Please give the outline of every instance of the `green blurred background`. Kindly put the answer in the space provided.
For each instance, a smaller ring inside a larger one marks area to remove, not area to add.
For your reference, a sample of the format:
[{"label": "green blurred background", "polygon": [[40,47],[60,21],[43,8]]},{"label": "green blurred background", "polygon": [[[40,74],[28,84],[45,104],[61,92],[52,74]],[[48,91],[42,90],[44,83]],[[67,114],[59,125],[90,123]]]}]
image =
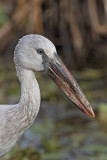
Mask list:
[{"label": "green blurred background", "polygon": [[78,82],[90,102],[91,103],[96,114],[96,118],[89,118],[82,113],[67,99],[50,79],[40,73],[36,73],[36,76],[39,82],[40,86],[42,99],[41,108],[35,122],[31,128],[26,131],[21,140],[6,156],[0,159],[5,160],[77,160],[107,160],[107,0],[29,0],[0,0],[0,104],[13,104],[18,102],[20,95],[20,85],[17,79],[13,61],[14,48],[20,38],[24,35],[33,33],[43,35],[50,39],[55,44],[58,53],[75,78]]}]

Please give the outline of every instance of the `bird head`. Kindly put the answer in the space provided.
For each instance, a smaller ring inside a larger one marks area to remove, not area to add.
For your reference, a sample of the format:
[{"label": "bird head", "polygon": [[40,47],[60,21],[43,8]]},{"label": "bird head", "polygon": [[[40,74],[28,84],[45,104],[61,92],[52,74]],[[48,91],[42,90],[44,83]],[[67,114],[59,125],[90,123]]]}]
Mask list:
[{"label": "bird head", "polygon": [[46,73],[58,86],[65,94],[81,111],[90,116],[93,117],[95,116],[92,108],[82,91],[77,83],[62,61],[57,54],[56,48],[52,42],[46,38],[40,35],[26,35],[28,36],[24,36],[21,40],[20,39],[15,49],[15,54],[14,58],[15,64],[29,70],[40,71],[42,71]]}]

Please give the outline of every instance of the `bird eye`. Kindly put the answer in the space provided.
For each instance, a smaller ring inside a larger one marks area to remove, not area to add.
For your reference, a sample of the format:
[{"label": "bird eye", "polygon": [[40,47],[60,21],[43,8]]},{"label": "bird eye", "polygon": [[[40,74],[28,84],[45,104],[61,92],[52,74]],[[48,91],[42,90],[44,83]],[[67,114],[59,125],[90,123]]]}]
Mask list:
[{"label": "bird eye", "polygon": [[42,55],[43,53],[44,55],[44,51],[41,47],[40,49],[37,49],[37,53]]}]

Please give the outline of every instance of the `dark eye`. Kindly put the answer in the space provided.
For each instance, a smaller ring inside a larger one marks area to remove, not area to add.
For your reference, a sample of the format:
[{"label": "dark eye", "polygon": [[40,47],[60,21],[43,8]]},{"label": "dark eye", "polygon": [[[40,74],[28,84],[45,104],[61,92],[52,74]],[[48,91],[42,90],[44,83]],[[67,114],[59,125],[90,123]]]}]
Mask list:
[{"label": "dark eye", "polygon": [[40,49],[37,49],[37,53],[42,55],[43,53],[44,55],[44,50],[42,48],[38,48]]}]

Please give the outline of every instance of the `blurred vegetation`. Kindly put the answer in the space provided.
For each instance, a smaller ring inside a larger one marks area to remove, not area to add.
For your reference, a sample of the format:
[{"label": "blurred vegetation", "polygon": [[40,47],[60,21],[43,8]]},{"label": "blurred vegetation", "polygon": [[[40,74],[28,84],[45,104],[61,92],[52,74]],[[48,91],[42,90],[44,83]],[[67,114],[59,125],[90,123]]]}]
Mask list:
[{"label": "blurred vegetation", "polygon": [[[20,143],[13,148],[9,153],[5,155],[6,160],[40,160],[72,160],[70,159],[77,160],[85,159],[94,160],[106,160],[107,154],[107,116],[106,88],[104,88],[104,84],[103,75],[101,70],[93,69],[88,69],[81,71],[72,73],[78,81],[80,85],[84,91],[87,97],[92,104],[96,113],[96,118],[92,119],[84,115],[79,111],[74,109],[72,103],[64,97],[62,93],[58,90],[56,85],[48,78],[40,73],[36,74],[36,76],[39,82],[41,90],[42,102],[40,111],[35,123],[33,125],[29,130],[27,130],[21,139]],[[1,62],[0,69],[0,103],[15,103],[19,100],[20,94],[20,88],[19,83],[16,76],[15,69],[13,66],[13,62],[7,65],[3,65]]]},{"label": "blurred vegetation", "polygon": [[42,101],[40,112],[34,124],[30,129],[26,131],[19,144],[2,159],[15,160],[66,160],[81,160],[85,159],[94,160],[107,160],[107,0],[29,0],[1,0],[0,3],[0,103],[14,103],[18,102],[20,95],[20,86],[16,76],[13,59],[14,48],[19,38],[26,34],[41,34],[52,40],[56,47],[59,54],[76,79],[91,103],[96,113],[96,118],[92,120],[73,108],[73,104],[63,96],[63,94],[58,90],[56,85],[45,76],[40,73],[36,73],[36,76],[39,82],[41,91]]},{"label": "blurred vegetation", "polygon": [[4,50],[11,44],[13,49],[19,38],[26,34],[36,33],[44,35],[54,42],[56,46],[59,53],[63,57],[65,62],[69,67],[69,68],[82,69],[85,67],[103,68],[107,67],[107,26],[107,14],[106,7],[107,9],[107,4],[106,0],[65,0],[29,0],[9,0],[7,1],[1,0],[0,3],[0,54],[4,54]]}]

